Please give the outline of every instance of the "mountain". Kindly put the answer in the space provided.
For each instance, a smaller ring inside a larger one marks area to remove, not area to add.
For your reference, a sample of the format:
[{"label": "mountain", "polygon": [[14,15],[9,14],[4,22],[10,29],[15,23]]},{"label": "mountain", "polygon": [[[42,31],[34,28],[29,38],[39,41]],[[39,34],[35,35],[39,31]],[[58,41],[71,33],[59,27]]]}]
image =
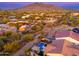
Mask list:
[{"label": "mountain", "polygon": [[31,11],[29,12],[34,11],[50,11],[63,12],[67,10],[58,6],[52,5],[41,3],[34,3],[29,5],[28,5],[21,8],[15,9],[16,12],[25,12],[29,11],[27,12]]}]

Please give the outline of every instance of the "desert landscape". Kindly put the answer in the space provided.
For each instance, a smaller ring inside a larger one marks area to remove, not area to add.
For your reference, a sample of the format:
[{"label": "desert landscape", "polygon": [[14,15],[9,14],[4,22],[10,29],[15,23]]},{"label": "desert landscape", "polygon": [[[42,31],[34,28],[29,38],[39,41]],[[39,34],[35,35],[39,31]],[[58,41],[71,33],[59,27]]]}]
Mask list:
[{"label": "desert landscape", "polygon": [[[2,9],[0,6],[0,56],[79,56],[79,10],[77,9],[73,9],[73,6],[72,9],[68,8],[69,9],[65,8],[61,7],[62,6],[57,6],[57,5],[52,3],[52,4],[41,3],[39,2],[34,2],[36,3],[31,3],[27,5],[24,5],[24,6],[12,9]],[[28,3],[23,3],[26,4]],[[18,1],[17,3],[19,3]]]}]

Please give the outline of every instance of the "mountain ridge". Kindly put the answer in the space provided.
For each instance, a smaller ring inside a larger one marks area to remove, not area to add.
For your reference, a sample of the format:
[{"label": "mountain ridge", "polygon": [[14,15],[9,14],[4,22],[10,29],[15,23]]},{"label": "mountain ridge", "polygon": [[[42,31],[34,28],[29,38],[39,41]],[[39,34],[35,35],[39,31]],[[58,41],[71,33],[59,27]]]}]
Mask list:
[{"label": "mountain ridge", "polygon": [[57,11],[62,12],[67,10],[63,8],[58,6],[49,4],[39,3],[34,3],[20,8],[15,9],[16,12],[20,12],[24,11],[22,12],[31,11]]}]

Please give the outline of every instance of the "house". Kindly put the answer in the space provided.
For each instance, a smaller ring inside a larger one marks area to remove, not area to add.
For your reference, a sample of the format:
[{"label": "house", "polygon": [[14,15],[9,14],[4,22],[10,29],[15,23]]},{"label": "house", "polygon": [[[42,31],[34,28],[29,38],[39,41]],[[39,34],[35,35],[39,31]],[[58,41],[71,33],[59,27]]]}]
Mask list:
[{"label": "house", "polygon": [[[59,38],[56,38],[56,40],[54,40],[52,44],[50,44],[46,47],[46,50],[45,52],[47,55],[50,55],[50,56],[63,56],[64,55],[64,56],[79,56],[79,39],[78,39],[79,35],[78,34],[71,31],[67,33],[70,33],[70,34],[67,34],[67,36],[61,36],[68,32],[66,32],[62,34],[61,32],[60,37]],[[77,36],[76,35],[77,35]],[[75,37],[76,36],[76,37]],[[77,37],[77,38],[76,38]]]},{"label": "house", "polygon": [[31,26],[29,25],[21,25],[23,26],[19,27],[19,31],[21,31],[21,32],[30,30]]},{"label": "house", "polygon": [[75,43],[65,39],[59,39],[61,40],[57,40],[53,41],[53,44],[48,45],[46,48],[46,52],[44,52],[48,55],[52,54],[50,55],[52,56],[61,56],[59,55],[64,56],[79,56],[79,43],[78,45],[74,44]]}]

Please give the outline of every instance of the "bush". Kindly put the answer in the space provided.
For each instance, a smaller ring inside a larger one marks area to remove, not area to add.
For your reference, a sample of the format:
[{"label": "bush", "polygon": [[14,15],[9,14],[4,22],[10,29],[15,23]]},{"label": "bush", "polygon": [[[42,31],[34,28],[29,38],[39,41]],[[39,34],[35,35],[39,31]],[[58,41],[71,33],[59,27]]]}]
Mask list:
[{"label": "bush", "polygon": [[71,23],[72,28],[73,27],[76,27],[76,24],[75,23]]},{"label": "bush", "polygon": [[5,36],[0,36],[0,40],[4,40],[8,37]]},{"label": "bush", "polygon": [[75,20],[72,16],[70,16],[70,20],[71,22]]},{"label": "bush", "polygon": [[9,19],[5,18],[3,18],[2,23],[6,24],[7,23],[9,22]]},{"label": "bush", "polygon": [[8,32],[5,32],[5,37],[6,35],[9,39],[14,40],[19,40],[21,38],[20,34],[15,32],[10,31],[6,31]]},{"label": "bush", "polygon": [[31,33],[23,35],[22,39],[28,42],[31,41],[35,40],[34,39],[33,36],[33,34],[29,34]]},{"label": "bush", "polygon": [[17,51],[20,47],[20,46],[17,42],[13,41],[12,43],[8,43],[4,45],[4,51],[7,52],[11,53]]},{"label": "bush", "polygon": [[67,20],[63,20],[63,24],[67,24]]},{"label": "bush", "polygon": [[29,48],[25,48],[24,53],[25,51],[25,55],[29,56],[30,55],[30,51]]},{"label": "bush", "polygon": [[43,29],[43,25],[36,25],[31,28],[34,32],[39,31],[41,31]]},{"label": "bush", "polygon": [[5,34],[5,36],[10,37],[13,32],[11,31],[6,31]]},{"label": "bush", "polygon": [[10,37],[12,40],[20,40],[21,37],[20,34],[19,34],[15,32],[13,32]]}]

